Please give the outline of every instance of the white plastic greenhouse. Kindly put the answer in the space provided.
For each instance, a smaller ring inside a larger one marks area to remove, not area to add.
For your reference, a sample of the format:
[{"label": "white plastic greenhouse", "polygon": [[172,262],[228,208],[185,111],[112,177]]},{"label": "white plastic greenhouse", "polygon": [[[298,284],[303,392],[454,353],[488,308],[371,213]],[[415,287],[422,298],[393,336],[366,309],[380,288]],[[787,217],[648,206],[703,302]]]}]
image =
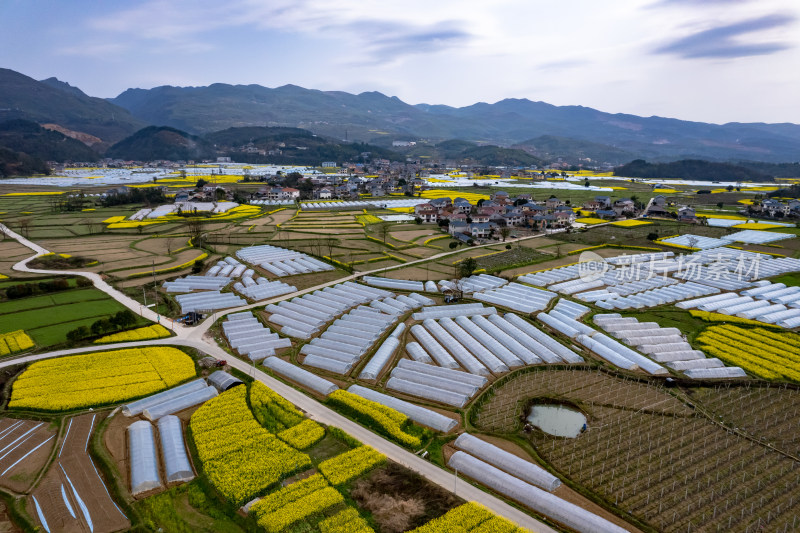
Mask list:
[{"label": "white plastic greenhouse", "polygon": [[162,487],[159,471],[152,424],[146,421],[138,421],[131,424],[128,428],[131,489],[131,494],[136,495]]},{"label": "white plastic greenhouse", "polygon": [[422,384],[395,377],[391,377],[386,384],[387,388],[398,392],[425,399],[435,402],[455,407],[462,408],[469,400],[469,396],[465,394],[461,394],[447,391],[435,386],[422,385]]},{"label": "white plastic greenhouse", "polygon": [[288,379],[319,393],[325,396],[338,389],[336,385],[310,372],[276,357],[269,357],[264,360],[263,365],[283,377]]},{"label": "white plastic greenhouse", "polygon": [[206,382],[202,379],[197,379],[168,390],[147,397],[122,406],[122,412],[126,417],[135,416],[141,414],[145,409],[173,399],[207,387]]},{"label": "white plastic greenhouse", "polygon": [[555,354],[568,363],[580,363],[585,360],[579,355],[520,317],[509,313],[504,316],[507,322],[516,327],[534,340],[538,342]]},{"label": "white plastic greenhouse", "polygon": [[422,321],[429,318],[438,319],[438,318],[464,316],[483,315],[493,314],[498,311],[492,307],[484,307],[481,303],[475,304],[466,304],[448,305],[424,307],[422,310],[412,315],[413,320],[418,321]]},{"label": "white plastic greenhouse", "polygon": [[425,291],[424,283],[418,281],[404,280],[367,276],[363,276],[362,281],[372,286],[391,289],[409,291]]},{"label": "white plastic greenhouse", "polygon": [[746,373],[740,367],[724,367],[722,368],[713,368],[691,369],[685,371],[684,374],[691,379],[722,379],[741,378],[746,377]]},{"label": "white plastic greenhouse", "polygon": [[546,308],[551,300],[556,296],[556,293],[526,286],[519,283],[511,283],[501,288],[480,293],[474,293],[473,298],[492,304],[506,307],[515,311],[526,313],[530,313],[542,310]]},{"label": "white plastic greenhouse", "polygon": [[447,462],[449,467],[466,476],[473,479],[507,497],[523,504],[535,511],[581,533],[626,533],[626,530],[582,508],[501,470],[462,451],[456,451]]},{"label": "white plastic greenhouse", "polygon": [[450,335],[457,339],[464,346],[487,368],[494,374],[501,374],[509,371],[508,366],[504,364],[501,360],[482,344],[464,330],[450,318],[441,318],[439,323]]},{"label": "white plastic greenhouse", "polygon": [[247,263],[260,266],[278,276],[292,275],[302,273],[334,270],[334,267],[327,264],[303,253],[269,245],[261,245],[242,248],[236,252],[237,257]]},{"label": "white plastic greenhouse", "polygon": [[478,360],[474,355],[473,355],[458,341],[439,324],[432,319],[426,319],[423,323],[426,330],[433,335],[436,340],[447,349],[461,366],[471,373],[481,375],[486,375],[490,373]]},{"label": "white plastic greenhouse", "polygon": [[406,350],[410,357],[415,361],[429,364],[433,364],[434,362],[430,356],[419,343],[415,342],[410,342],[406,344]]},{"label": "white plastic greenhouse", "polygon": [[210,373],[207,379],[209,385],[214,386],[220,393],[226,391],[235,386],[244,385],[244,382],[225,371],[220,370]]},{"label": "white plastic greenhouse", "polygon": [[453,358],[431,335],[425,328],[418,324],[411,327],[411,333],[424,348],[429,355],[441,366],[445,368],[457,368],[458,364]]},{"label": "white plastic greenhouse", "polygon": [[414,421],[424,426],[429,427],[437,431],[448,432],[458,425],[457,421],[432,410],[424,408],[403,400],[386,395],[358,385],[351,385],[347,390],[352,393],[385,406],[396,410],[404,414]]},{"label": "white plastic greenhouse", "polygon": [[478,326],[467,317],[455,317],[456,324],[475,339],[488,350],[497,357],[509,368],[516,368],[525,365],[524,361],[521,359]]},{"label": "white plastic greenhouse", "polygon": [[167,483],[182,482],[189,481],[195,477],[185,449],[181,422],[179,418],[172,415],[161,417],[158,422],[158,426],[162,456],[164,461]]},{"label": "white plastic greenhouse", "polygon": [[202,403],[218,395],[216,387],[208,386],[203,389],[194,391],[184,395],[148,407],[142,412],[143,416],[152,421],[155,421],[166,415],[174,414],[182,410]]},{"label": "white plastic greenhouse", "polygon": [[400,344],[398,339],[390,336],[380,347],[365,366],[359,375],[359,379],[368,380],[375,380],[380,374],[391,359]]},{"label": "white plastic greenhouse", "polygon": [[500,316],[491,321],[482,316],[472,317],[472,322],[510,351],[516,356],[527,364],[538,364],[542,362],[542,359],[529,349],[512,337],[506,333],[493,322],[498,321],[504,321]]},{"label": "white plastic greenhouse", "polygon": [[463,432],[454,442],[454,446],[475,457],[523,480],[549,492],[553,492],[562,484],[560,480],[542,468],[481,439]]},{"label": "white plastic greenhouse", "polygon": [[169,293],[186,293],[198,290],[211,290],[220,291],[231,281],[229,277],[188,276],[186,277],[164,282],[162,286]]}]

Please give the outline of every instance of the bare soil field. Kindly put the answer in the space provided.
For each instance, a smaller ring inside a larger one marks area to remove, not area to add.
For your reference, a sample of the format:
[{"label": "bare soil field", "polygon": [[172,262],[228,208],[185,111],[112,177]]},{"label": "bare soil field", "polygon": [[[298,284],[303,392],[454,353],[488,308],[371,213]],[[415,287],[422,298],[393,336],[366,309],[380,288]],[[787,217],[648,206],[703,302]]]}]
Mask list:
[{"label": "bare soil field", "polygon": [[0,485],[16,492],[24,492],[28,490],[45,464],[55,444],[56,431],[46,422],[6,418],[0,420],[0,450],[4,450],[0,460]]},{"label": "bare soil field", "polygon": [[71,418],[65,422],[67,428],[55,460],[48,472],[31,496],[28,506],[37,522],[42,525],[46,522],[51,532],[88,532],[107,533],[129,528],[131,523],[111,498],[107,489],[87,452],[88,442],[92,432],[106,413],[90,413]]}]

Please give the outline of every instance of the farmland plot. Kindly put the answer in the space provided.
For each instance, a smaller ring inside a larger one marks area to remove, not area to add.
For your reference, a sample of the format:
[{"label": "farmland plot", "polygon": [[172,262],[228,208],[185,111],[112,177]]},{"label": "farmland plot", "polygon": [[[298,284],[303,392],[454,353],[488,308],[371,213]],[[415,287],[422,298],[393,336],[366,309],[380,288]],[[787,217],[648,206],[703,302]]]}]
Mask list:
[{"label": "farmland plot", "polygon": [[0,420],[0,480],[0,486],[18,492],[25,492],[35,480],[36,476],[45,465],[55,442],[55,431],[47,422],[6,418]]},{"label": "farmland plot", "polygon": [[[606,376],[598,380],[598,373],[575,371],[571,382],[562,382],[559,389],[545,386],[547,372],[528,373],[502,383],[491,397],[476,409],[475,423],[480,429],[517,435],[525,399],[544,395],[580,406],[588,418],[588,430],[573,439],[555,438],[535,429],[529,437],[537,452],[559,472],[618,508],[663,531],[757,531],[762,525],[771,531],[783,531],[795,528],[800,512],[800,463],[767,447],[728,431],[696,413],[665,390],[642,383],[634,384]],[[583,387],[579,386],[581,374],[586,374]]]}]

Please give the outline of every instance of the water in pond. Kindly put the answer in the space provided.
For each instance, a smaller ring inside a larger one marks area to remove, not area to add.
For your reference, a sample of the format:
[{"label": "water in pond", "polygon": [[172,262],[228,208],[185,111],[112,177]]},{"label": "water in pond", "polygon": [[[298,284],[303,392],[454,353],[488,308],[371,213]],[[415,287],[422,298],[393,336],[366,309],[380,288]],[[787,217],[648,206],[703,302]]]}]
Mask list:
[{"label": "water in pond", "polygon": [[568,407],[557,405],[534,405],[527,419],[530,423],[539,428],[546,433],[556,436],[573,438],[578,436],[586,423],[586,418],[582,413],[574,409]]}]

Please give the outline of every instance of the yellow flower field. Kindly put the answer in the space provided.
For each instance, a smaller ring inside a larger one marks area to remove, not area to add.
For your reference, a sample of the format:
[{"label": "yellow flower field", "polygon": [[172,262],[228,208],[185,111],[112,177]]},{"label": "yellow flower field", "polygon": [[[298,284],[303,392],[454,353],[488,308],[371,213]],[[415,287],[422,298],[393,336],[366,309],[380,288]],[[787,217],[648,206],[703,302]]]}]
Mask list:
[{"label": "yellow flower field", "polygon": [[247,402],[247,388],[239,385],[206,402],[192,415],[189,425],[203,470],[213,485],[227,498],[238,505],[242,504],[294,472],[304,470],[312,465],[309,457],[287,445],[261,426],[254,416]]},{"label": "yellow flower field", "polygon": [[575,221],[580,223],[592,225],[597,224],[604,223],[608,221],[598,218],[589,217],[585,217],[583,218],[576,218]]},{"label": "yellow flower field", "polygon": [[669,188],[657,188],[652,191],[655,193],[667,194],[671,194],[680,193],[681,191],[675,189]]},{"label": "yellow flower field", "polygon": [[342,454],[326,460],[319,464],[318,470],[332,485],[340,485],[358,477],[370,470],[374,467],[385,462],[386,457],[369,446],[363,445]]},{"label": "yellow flower field", "polygon": [[323,427],[317,423],[309,419],[305,419],[301,423],[279,433],[277,435],[279,439],[296,449],[302,450],[311,447],[322,439],[325,435],[325,431]]},{"label": "yellow flower field", "polygon": [[357,510],[353,508],[348,508],[331,517],[321,521],[318,525],[320,533],[373,533],[373,529],[368,524],[359,514]]},{"label": "yellow flower field", "polygon": [[104,336],[94,341],[95,344],[99,344],[119,342],[126,342],[164,338],[170,336],[170,331],[161,325],[157,324],[151,326],[134,329]]},{"label": "yellow flower field", "polygon": [[13,353],[27,350],[33,347],[34,343],[30,337],[22,330],[18,330],[7,333],[0,334],[0,357],[8,355]]},{"label": "yellow flower field", "polygon": [[782,329],[780,326],[768,324],[754,320],[739,317],[731,315],[727,315],[720,313],[711,312],[694,309],[690,311],[691,316],[698,318],[706,322],[723,322],[748,325],[778,329]]},{"label": "yellow flower field", "polygon": [[284,530],[293,524],[336,505],[342,504],[344,500],[343,496],[335,489],[329,485],[321,475],[317,474],[292,484],[259,500],[251,506],[250,512],[254,514],[259,525],[272,533],[277,533]]},{"label": "yellow flower field", "polygon": [[459,198],[463,198],[475,205],[479,199],[489,200],[490,196],[489,195],[474,193],[470,193],[451,191],[444,189],[432,189],[421,192],[421,198],[432,199],[443,198],[448,197],[452,199]]},{"label": "yellow flower field", "polygon": [[611,225],[622,227],[634,227],[638,226],[649,225],[653,222],[631,219],[628,220],[611,222]]},{"label": "yellow flower field", "polygon": [[495,515],[490,511],[476,502],[468,502],[431,521],[426,524],[411,531],[411,533],[448,533],[453,531],[479,533],[531,533],[527,530],[519,527],[514,523]]},{"label": "yellow flower field", "polygon": [[697,337],[696,342],[700,344],[703,351],[733,365],[739,366],[754,375],[767,379],[786,379],[800,382],[800,335],[788,332],[778,332],[762,328],[746,328],[730,325],[710,326]]},{"label": "yellow flower field", "polygon": [[733,226],[736,229],[745,229],[760,230],[778,228],[785,228],[785,226],[778,224],[772,224],[764,222],[750,222],[746,223],[740,224]]},{"label": "yellow flower field", "polygon": [[196,375],[194,363],[190,357],[178,349],[169,347],[147,347],[141,348],[97,352],[39,361],[31,364],[14,383],[9,407],[41,409],[51,411],[62,411],[79,408],[117,403],[152,394],[176,385]]}]

